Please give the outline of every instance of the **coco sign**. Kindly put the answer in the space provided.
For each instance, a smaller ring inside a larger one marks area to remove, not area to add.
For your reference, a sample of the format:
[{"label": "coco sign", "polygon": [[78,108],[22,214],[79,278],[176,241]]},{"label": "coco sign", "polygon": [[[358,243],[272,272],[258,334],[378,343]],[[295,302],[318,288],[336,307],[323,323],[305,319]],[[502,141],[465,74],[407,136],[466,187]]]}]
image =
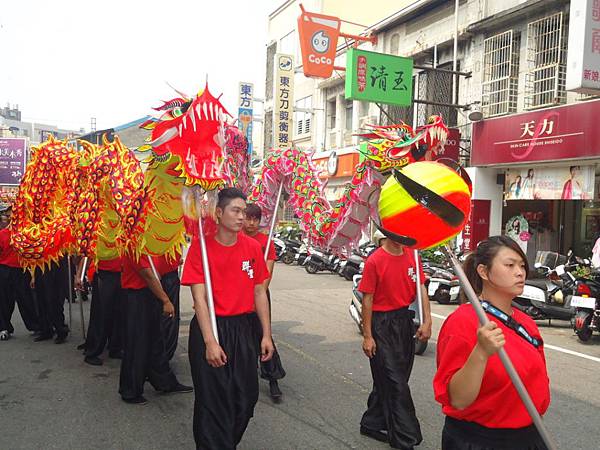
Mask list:
[{"label": "coco sign", "polygon": [[341,20],[335,17],[303,11],[298,20],[298,29],[302,55],[303,71],[306,77],[327,78],[332,75],[338,39],[340,32]]}]

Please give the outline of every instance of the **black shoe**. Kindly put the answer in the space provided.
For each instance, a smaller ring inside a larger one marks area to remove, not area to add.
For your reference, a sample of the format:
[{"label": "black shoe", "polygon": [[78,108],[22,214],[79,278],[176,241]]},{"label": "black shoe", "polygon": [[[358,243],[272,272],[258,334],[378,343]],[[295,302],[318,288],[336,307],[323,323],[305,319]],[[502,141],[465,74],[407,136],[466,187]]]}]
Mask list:
[{"label": "black shoe", "polygon": [[144,397],[140,395],[140,396],[130,399],[128,399],[122,398],[123,401],[130,404],[140,405],[144,405],[148,403],[147,399]]},{"label": "black shoe", "polygon": [[55,344],[62,344],[66,342],[68,334],[61,334],[56,337],[54,341]]},{"label": "black shoe", "polygon": [[122,350],[121,351],[113,352],[109,352],[109,358],[114,359],[123,359],[124,353]]},{"label": "black shoe", "polygon": [[161,391],[166,394],[183,393],[188,393],[193,392],[193,387],[191,386],[187,386],[180,383],[177,383],[174,387],[168,390]]},{"label": "black shoe", "polygon": [[83,342],[83,343],[77,346],[77,350],[81,350],[85,351],[87,348],[87,342]]},{"label": "black shoe", "polygon": [[38,336],[34,338],[34,342],[39,342],[52,339],[53,338],[53,334],[51,333],[42,333],[38,335]]},{"label": "black shoe", "polygon": [[276,380],[272,380],[269,382],[270,394],[270,395],[273,400],[277,400],[281,398],[282,397],[282,393],[280,389]]},{"label": "black shoe", "polygon": [[85,362],[88,364],[95,366],[99,366],[103,365],[103,361],[100,358],[92,356],[87,356],[84,358],[84,362]]},{"label": "black shoe", "polygon": [[388,436],[386,432],[382,431],[378,431],[372,430],[363,426],[360,426],[360,434],[374,439],[381,442],[388,442]]}]

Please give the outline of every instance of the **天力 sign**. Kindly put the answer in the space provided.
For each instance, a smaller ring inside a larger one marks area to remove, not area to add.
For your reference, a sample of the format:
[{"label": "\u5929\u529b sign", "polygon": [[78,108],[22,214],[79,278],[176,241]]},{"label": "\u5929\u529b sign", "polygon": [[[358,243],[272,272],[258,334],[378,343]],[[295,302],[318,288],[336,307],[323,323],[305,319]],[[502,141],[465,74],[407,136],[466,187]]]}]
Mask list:
[{"label": "\u5929\u529b sign", "polygon": [[413,59],[350,48],[347,55],[345,94],[346,99],[365,101],[404,106],[412,104],[412,87]]},{"label": "\u5929\u529b sign", "polygon": [[294,102],[293,97],[294,75],[294,65],[293,56],[291,55],[277,53],[275,56],[275,68],[273,105],[273,148],[290,148],[292,144],[293,122],[293,108]]}]

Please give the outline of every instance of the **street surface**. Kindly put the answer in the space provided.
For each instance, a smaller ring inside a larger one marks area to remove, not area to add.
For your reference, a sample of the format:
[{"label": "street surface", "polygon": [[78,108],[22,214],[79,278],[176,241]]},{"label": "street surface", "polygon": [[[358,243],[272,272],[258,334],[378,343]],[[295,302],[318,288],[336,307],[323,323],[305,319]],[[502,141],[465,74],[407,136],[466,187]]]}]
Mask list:
[{"label": "street surface", "polygon": [[[390,447],[359,435],[359,423],[371,386],[369,364],[361,349],[361,337],[348,313],[352,284],[333,274],[308,275],[303,268],[278,263],[271,289],[273,301],[273,334],[288,376],[280,383],[285,398],[275,405],[268,396],[268,384],[261,380],[261,395],[252,420],[239,449],[382,449]],[[150,403],[141,407],[122,403],[118,394],[119,361],[104,357],[105,365],[98,367],[88,366],[75,348],[82,341],[78,304],[73,307],[73,333],[65,345],[55,345],[52,340],[35,344],[24,328],[17,312],[13,320],[16,329],[15,338],[0,344],[0,449],[157,449],[194,448],[192,433],[193,394],[159,395],[147,383],[145,394]],[[550,327],[545,323],[539,323],[545,343],[552,390],[552,404],[544,420],[561,449],[596,449],[600,427],[600,338],[596,335],[588,345],[579,343],[567,322],[556,322]],[[434,401],[431,383],[435,368],[435,341],[443,320],[456,307],[433,304],[433,335],[426,353],[417,357],[411,379],[411,389],[425,440],[419,449],[439,450],[443,418],[439,405]],[[181,382],[191,384],[187,352],[188,325],[192,315],[190,290],[183,287],[180,343],[172,364]],[[89,305],[86,301],[84,305],[87,319]]]}]

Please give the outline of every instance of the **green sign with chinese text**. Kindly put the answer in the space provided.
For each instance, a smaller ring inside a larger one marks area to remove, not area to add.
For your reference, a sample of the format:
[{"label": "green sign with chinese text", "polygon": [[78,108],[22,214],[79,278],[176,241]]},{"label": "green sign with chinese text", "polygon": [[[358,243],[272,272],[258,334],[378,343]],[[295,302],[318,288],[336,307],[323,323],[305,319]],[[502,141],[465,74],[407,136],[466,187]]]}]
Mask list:
[{"label": "green sign with chinese text", "polygon": [[345,98],[354,100],[365,101],[404,106],[412,105],[413,59],[351,48],[347,54],[345,89]]}]

